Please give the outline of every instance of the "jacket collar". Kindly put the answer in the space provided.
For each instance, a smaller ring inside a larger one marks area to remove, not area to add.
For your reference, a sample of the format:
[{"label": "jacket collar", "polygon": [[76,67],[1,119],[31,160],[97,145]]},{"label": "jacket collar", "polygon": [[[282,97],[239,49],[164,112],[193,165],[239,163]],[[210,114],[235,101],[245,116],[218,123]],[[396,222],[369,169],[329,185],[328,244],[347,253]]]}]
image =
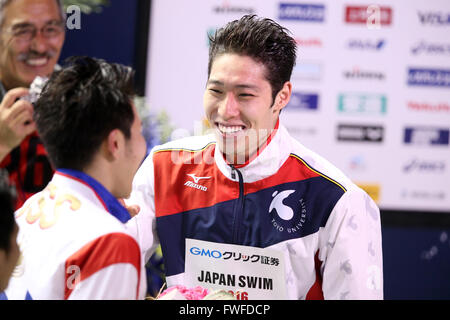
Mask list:
[{"label": "jacket collar", "polygon": [[83,189],[86,191],[82,194],[91,194],[86,196],[92,200],[92,194],[96,198],[102,207],[116,218],[123,223],[126,223],[131,217],[127,210],[121,205],[118,201],[103,185],[96,180],[90,176],[80,171],[75,170],[71,169],[65,169],[61,168],[56,170],[55,175],[56,178],[63,178],[69,179],[76,183],[79,183],[87,187]]},{"label": "jacket collar", "polygon": [[[274,131],[270,138],[265,145],[264,149],[259,152],[256,157],[251,158],[250,161],[245,164],[236,167],[242,174],[244,182],[254,182],[263,179],[276,173],[289,156],[291,148],[290,145],[290,137],[284,125],[278,124],[278,129]],[[214,154],[215,162],[222,173],[231,180],[236,180],[238,179],[232,179],[231,167],[224,158],[223,154],[219,149],[218,143],[216,142]]]}]

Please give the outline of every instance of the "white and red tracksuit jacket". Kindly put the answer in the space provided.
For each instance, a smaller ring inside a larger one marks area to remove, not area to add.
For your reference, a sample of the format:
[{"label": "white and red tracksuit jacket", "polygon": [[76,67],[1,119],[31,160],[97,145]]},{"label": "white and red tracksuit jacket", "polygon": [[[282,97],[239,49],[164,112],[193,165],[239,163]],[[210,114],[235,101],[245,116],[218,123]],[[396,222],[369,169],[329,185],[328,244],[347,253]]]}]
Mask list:
[{"label": "white and red tracksuit jacket", "polygon": [[16,213],[16,220],[19,227],[18,241],[21,251],[21,257],[3,297],[9,299],[143,299],[146,291],[146,281],[144,267],[138,243],[126,230],[124,223],[130,218],[129,214],[103,186],[86,174],[73,170],[59,169],[45,189],[31,197]]},{"label": "white and red tracksuit jacket", "polygon": [[281,124],[266,147],[249,163],[234,169],[225,161],[212,135],[190,137],[155,147],[137,172],[133,184],[133,191],[128,203],[141,206],[140,214],[128,222],[129,230],[137,236],[146,261],[157,246],[161,244],[168,286],[184,283],[185,238],[230,244],[276,249],[284,253],[286,287],[288,299],[383,299],[383,274],[380,210],[370,197],[328,161],[306,148],[290,136]]}]

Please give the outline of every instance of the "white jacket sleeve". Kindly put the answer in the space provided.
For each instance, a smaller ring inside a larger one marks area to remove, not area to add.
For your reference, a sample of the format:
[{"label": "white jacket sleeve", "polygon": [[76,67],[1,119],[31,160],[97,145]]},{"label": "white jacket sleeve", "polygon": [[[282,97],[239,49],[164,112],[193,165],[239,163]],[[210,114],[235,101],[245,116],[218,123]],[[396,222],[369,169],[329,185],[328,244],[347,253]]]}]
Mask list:
[{"label": "white jacket sleeve", "polygon": [[124,233],[117,232],[104,235],[91,241],[65,259],[64,299],[131,299],[143,299],[145,294],[146,287],[144,267],[138,244],[130,235]]},{"label": "white jacket sleeve", "polygon": [[159,244],[159,240],[157,236],[156,230],[154,186],[154,175],[153,158],[151,153],[144,161],[134,177],[132,193],[129,198],[125,200],[127,205],[137,205],[141,208],[138,214],[126,223],[127,229],[135,238],[139,244],[145,263],[149,260]]},{"label": "white jacket sleeve", "polygon": [[338,202],[331,213],[319,240],[320,247],[319,258],[322,262],[321,268],[323,279],[322,287],[325,299],[333,299],[337,300],[348,299],[363,299],[367,300],[378,299],[383,299],[383,270],[382,253],[381,222],[379,209],[370,197],[358,187],[347,191]]},{"label": "white jacket sleeve", "polygon": [[[76,284],[71,294],[67,299],[72,300],[127,300],[144,299],[144,296],[139,294],[141,290],[136,289],[137,284],[141,282],[136,271],[134,266],[130,264],[124,263],[111,265],[100,270],[86,279]],[[66,285],[71,285],[70,281],[67,281]]]}]

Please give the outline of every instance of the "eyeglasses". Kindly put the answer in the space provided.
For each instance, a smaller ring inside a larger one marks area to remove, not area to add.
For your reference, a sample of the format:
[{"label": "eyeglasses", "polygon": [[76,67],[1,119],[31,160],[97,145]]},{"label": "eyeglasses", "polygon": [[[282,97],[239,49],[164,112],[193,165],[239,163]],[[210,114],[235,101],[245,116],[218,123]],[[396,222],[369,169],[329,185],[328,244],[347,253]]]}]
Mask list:
[{"label": "eyeglasses", "polygon": [[[12,27],[8,32],[15,38],[21,41],[28,42],[32,40],[37,34],[38,30],[34,25],[30,24],[21,24]],[[64,23],[57,21],[51,22],[42,27],[39,31],[44,38],[50,39],[59,36],[64,30]]]}]

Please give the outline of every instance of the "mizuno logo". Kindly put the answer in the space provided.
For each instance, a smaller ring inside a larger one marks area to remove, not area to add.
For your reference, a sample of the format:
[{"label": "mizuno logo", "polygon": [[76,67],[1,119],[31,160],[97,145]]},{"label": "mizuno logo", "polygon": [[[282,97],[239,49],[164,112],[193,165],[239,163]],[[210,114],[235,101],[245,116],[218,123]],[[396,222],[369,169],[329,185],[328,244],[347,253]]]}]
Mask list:
[{"label": "mizuno logo", "polygon": [[189,176],[194,180],[194,182],[190,181],[186,181],[186,182],[184,185],[189,187],[204,191],[207,191],[208,189],[207,187],[202,185],[198,184],[200,180],[205,179],[210,179],[211,177],[212,176],[206,177],[198,177],[194,174],[186,174]]},{"label": "mizuno logo", "polygon": [[194,180],[194,183],[198,183],[201,179],[208,179],[212,178],[210,176],[208,177],[198,177],[194,174],[186,174],[189,176]]}]

